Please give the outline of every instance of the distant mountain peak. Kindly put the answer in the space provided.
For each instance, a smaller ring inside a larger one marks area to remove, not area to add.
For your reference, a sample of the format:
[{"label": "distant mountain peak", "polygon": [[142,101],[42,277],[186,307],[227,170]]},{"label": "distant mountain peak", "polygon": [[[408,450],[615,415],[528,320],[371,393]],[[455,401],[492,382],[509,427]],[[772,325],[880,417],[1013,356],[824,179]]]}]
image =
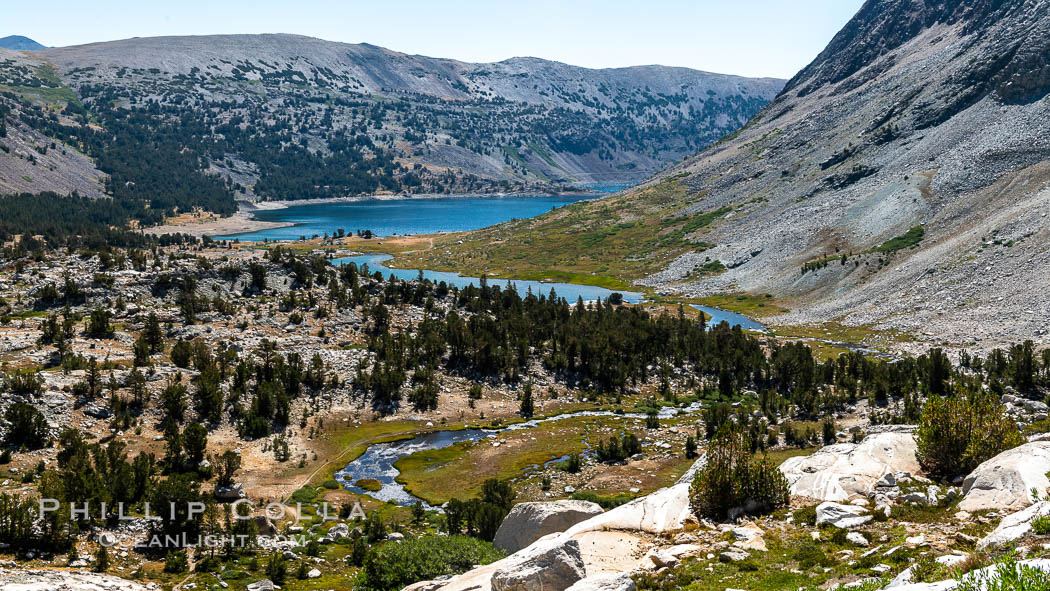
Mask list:
[{"label": "distant mountain peak", "polygon": [[12,35],[6,37],[0,38],[0,48],[12,50],[39,50],[47,47],[27,37],[19,35]]}]

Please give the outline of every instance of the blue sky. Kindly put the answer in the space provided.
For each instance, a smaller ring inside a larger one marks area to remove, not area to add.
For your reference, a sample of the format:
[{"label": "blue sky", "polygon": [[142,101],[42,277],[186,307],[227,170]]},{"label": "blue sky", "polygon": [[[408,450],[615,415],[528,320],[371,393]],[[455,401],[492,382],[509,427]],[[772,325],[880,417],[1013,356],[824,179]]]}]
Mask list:
[{"label": "blue sky", "polygon": [[860,7],[863,0],[579,0],[508,2],[504,0],[404,0],[368,1],[300,0],[296,2],[223,0],[170,2],[115,0],[96,0],[92,2],[64,2],[45,6],[35,2],[5,2],[0,36],[21,33],[51,47],[141,36],[235,33],[293,33],[352,43],[366,42],[404,52],[471,61],[496,61],[515,56],[534,56],[589,67],[612,67],[649,64],[683,66],[715,72],[754,76],[790,77],[813,58]]}]

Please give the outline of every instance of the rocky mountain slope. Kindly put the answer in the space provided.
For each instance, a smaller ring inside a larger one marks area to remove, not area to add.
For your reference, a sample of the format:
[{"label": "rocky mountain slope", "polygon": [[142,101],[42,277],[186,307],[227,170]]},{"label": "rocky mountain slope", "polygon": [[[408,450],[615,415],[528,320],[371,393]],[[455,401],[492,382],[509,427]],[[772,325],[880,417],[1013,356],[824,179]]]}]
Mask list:
[{"label": "rocky mountain slope", "polygon": [[[55,111],[47,115],[42,105],[64,102],[72,98],[72,94],[60,91],[61,83],[43,60],[27,53],[0,48],[0,148],[0,194],[53,192],[65,195],[74,192],[87,196],[101,196],[103,187],[103,174],[90,159],[73,146],[55,141],[41,123],[51,116],[71,125],[77,125],[69,116]],[[28,100],[18,100],[19,95]],[[17,95],[13,89],[21,89]]]},{"label": "rocky mountain slope", "polygon": [[[802,70],[742,131],[666,171],[633,192],[575,212],[578,223],[571,231],[598,235],[597,250],[610,246],[626,224],[653,223],[654,232],[690,230],[691,247],[672,251],[637,241],[625,260],[649,261],[643,283],[692,296],[739,292],[775,294],[797,311],[774,322],[788,323],[830,320],[910,331],[922,339],[994,345],[1012,337],[1045,340],[1050,311],[1048,232],[1050,157],[1050,66],[1050,3],[1030,0],[964,2],[940,0],[870,0],[810,66]],[[527,228],[531,237],[564,224],[565,216],[557,213]],[[504,232],[507,245],[523,233],[510,229]],[[700,224],[700,213],[715,217]],[[699,220],[680,228],[678,221]]]},{"label": "rocky mountain slope", "polygon": [[[701,154],[664,175],[686,174],[685,185],[700,196],[696,205],[709,209],[731,204],[737,210],[705,240],[718,245],[702,255],[683,256],[650,281],[663,284],[681,281],[686,268],[709,256],[734,267],[718,277],[681,286],[686,293],[708,293],[717,290],[771,291],[797,298],[804,306],[794,319],[844,318],[848,323],[870,323],[912,331],[929,339],[994,344],[1007,337],[1045,339],[1050,300],[1039,279],[1050,271],[1046,217],[1050,210],[1050,145],[1047,141],[1050,77],[1045,58],[1050,48],[1050,5],[1040,1],[955,2],[902,0],[869,2],[812,64],[790,81],[784,92],[733,141]],[[920,226],[910,239],[893,241]]]},{"label": "rocky mountain slope", "polygon": [[[134,39],[44,50],[32,54],[54,66],[56,75],[88,112],[111,111],[116,119],[131,111],[142,115],[133,125],[150,127],[141,134],[176,134],[179,142],[196,148],[207,171],[225,177],[241,197],[269,199],[321,198],[380,192],[445,192],[511,190],[585,182],[637,182],[739,127],[780,90],[783,80],[745,78],[660,66],[592,70],[531,58],[516,58],[489,65],[407,55],[369,45],[350,45],[291,35],[233,35]],[[26,86],[7,82],[15,92]],[[175,129],[157,130],[162,123]]]}]

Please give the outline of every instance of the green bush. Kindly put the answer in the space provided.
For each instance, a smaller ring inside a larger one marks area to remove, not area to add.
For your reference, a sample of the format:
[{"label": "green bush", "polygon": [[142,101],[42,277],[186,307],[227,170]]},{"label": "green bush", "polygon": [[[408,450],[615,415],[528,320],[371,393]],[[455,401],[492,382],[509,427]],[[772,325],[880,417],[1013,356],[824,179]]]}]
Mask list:
[{"label": "green bush", "polygon": [[1041,516],[1033,521],[1031,529],[1037,535],[1050,535],[1050,516]]},{"label": "green bush", "polygon": [[364,588],[376,591],[384,591],[398,589],[419,581],[435,579],[442,576],[460,574],[478,565],[490,563],[502,557],[501,553],[490,544],[470,537],[457,535],[445,536],[428,535],[395,543],[387,543],[371,549],[364,560],[362,580]]},{"label": "green bush", "polygon": [[571,454],[565,462],[560,463],[557,467],[566,472],[573,474],[579,473],[582,469],[583,465],[583,460],[581,454]]},{"label": "green bush", "polygon": [[188,559],[185,551],[180,550],[178,551],[171,551],[167,554],[164,565],[164,572],[169,573],[179,574],[187,572],[189,571]]},{"label": "green bush", "polygon": [[5,414],[5,418],[10,426],[3,443],[16,448],[25,447],[29,449],[38,449],[47,445],[50,439],[50,426],[42,413],[33,406],[24,402],[15,402],[9,406]]},{"label": "green bush", "polygon": [[806,541],[797,549],[793,557],[798,563],[800,569],[805,570],[809,569],[815,566],[828,567],[832,566],[835,561],[828,556],[821,547],[811,541]]},{"label": "green bush", "polygon": [[307,485],[294,492],[292,495],[292,500],[296,502],[305,503],[312,502],[317,496],[317,492],[314,487]]},{"label": "green bush", "polygon": [[893,238],[885,242],[876,249],[879,252],[886,253],[890,253],[907,248],[912,248],[918,245],[924,238],[925,232],[923,226],[913,226],[909,231],[902,235]]},{"label": "green bush", "polygon": [[337,480],[333,479],[327,479],[321,484],[325,489],[336,490],[340,488],[340,485]]},{"label": "green bush", "polygon": [[610,437],[608,441],[599,441],[598,445],[595,451],[595,457],[599,463],[613,463],[622,462],[634,455],[641,453],[641,441],[632,433],[628,432],[624,432],[619,439],[616,436]]},{"label": "green bush", "polygon": [[592,502],[598,504],[605,510],[609,510],[631,501],[634,497],[628,494],[621,494],[613,496],[602,496],[592,492],[586,491],[577,491],[572,494],[572,499]]},{"label": "green bush", "polygon": [[814,525],[816,521],[816,505],[811,505],[809,506],[803,507],[793,512],[793,517],[796,524]]},{"label": "green bush", "polygon": [[1007,556],[990,569],[986,571],[978,571],[960,577],[960,584],[956,587],[957,591],[1050,591],[1050,573],[1041,570],[1030,566],[1018,564],[1014,556]]},{"label": "green bush", "polygon": [[1002,452],[1024,443],[1024,438],[1014,421],[1006,415],[1003,407],[992,393],[980,392],[963,395],[931,396],[924,406],[916,435],[917,443],[917,458],[924,469],[929,473],[939,477],[950,478],[970,473],[982,462]]},{"label": "green bush", "polygon": [[929,583],[937,581],[941,579],[940,575],[942,570],[941,566],[935,561],[932,555],[927,553],[920,556],[914,563],[912,567],[912,581],[919,583]]},{"label": "green bush", "polygon": [[752,512],[764,512],[773,510],[787,505],[789,501],[789,487],[786,479],[776,466],[767,460],[754,461],[744,434],[725,426],[712,441],[707,454],[707,465],[695,475],[690,490],[690,499],[693,510],[698,516],[720,520],[727,518],[730,511],[736,508],[744,508]]},{"label": "green bush", "polygon": [[275,551],[271,556],[266,568],[266,576],[276,585],[283,585],[287,576],[287,562],[283,555]]}]

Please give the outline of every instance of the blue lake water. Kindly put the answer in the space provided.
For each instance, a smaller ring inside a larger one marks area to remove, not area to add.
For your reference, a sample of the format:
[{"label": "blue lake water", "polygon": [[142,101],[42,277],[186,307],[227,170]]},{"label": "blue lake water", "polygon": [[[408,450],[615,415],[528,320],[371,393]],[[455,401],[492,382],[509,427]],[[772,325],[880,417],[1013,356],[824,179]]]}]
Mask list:
[{"label": "blue lake water", "polygon": [[369,199],[360,201],[297,205],[278,210],[259,210],[253,213],[257,220],[272,222],[292,222],[294,226],[224,236],[220,238],[248,240],[295,240],[316,235],[333,234],[340,228],[347,233],[368,230],[379,236],[434,233],[473,230],[515,219],[535,217],[552,209],[595,197],[594,195],[540,195],[536,196],[478,197],[449,197],[406,199]]},{"label": "blue lake water", "polygon": [[615,193],[629,188],[635,185],[635,183],[625,182],[595,182],[593,183],[581,183],[578,185],[588,190],[599,191],[605,193]]},{"label": "blue lake water", "polygon": [[708,324],[712,326],[726,321],[731,327],[739,326],[744,330],[760,332],[765,332],[765,326],[748,317],[743,315],[712,307],[691,304],[691,307],[702,311],[711,317]]},{"label": "blue lake water", "polygon": [[[520,295],[524,295],[530,290],[537,296],[547,296],[553,288],[558,297],[567,299],[572,304],[582,297],[583,301],[603,300],[614,292],[605,288],[567,283],[496,279],[488,279],[489,284],[504,287],[510,284],[514,286]],[[399,269],[387,267],[383,263],[391,258],[391,255],[377,254],[367,254],[333,259],[329,262],[335,265],[355,263],[359,266],[367,264],[370,272],[380,271],[386,277],[392,275],[402,280],[411,280],[419,278],[419,270]],[[436,283],[443,281],[447,284],[460,288],[479,284],[479,278],[463,276],[457,273],[428,270],[423,270],[423,277]],[[633,292],[619,291],[625,302],[636,303],[644,300],[644,294]]]},{"label": "blue lake water", "polygon": [[[517,218],[534,217],[552,209],[595,197],[591,195],[558,196],[554,195],[483,197],[450,197],[411,199],[371,199],[353,202],[338,202],[299,205],[277,210],[260,210],[254,214],[260,221],[291,222],[294,226],[226,236],[222,238],[249,240],[296,240],[303,236],[334,234],[339,228],[348,233],[369,229],[378,236],[398,235],[473,230]],[[558,296],[574,302],[579,298],[588,301],[608,298],[614,291],[599,287],[562,283],[515,280],[511,282],[522,295],[531,290],[533,294],[546,296],[553,288]],[[347,263],[368,264],[370,269],[405,280],[418,278],[419,270],[395,269],[382,264],[391,256],[372,254],[333,259],[333,264]],[[715,308],[693,305],[710,316],[712,325],[724,322],[750,330],[763,331],[760,324],[744,316]],[[478,283],[478,278],[447,272],[424,270],[423,277],[435,282],[444,282],[459,288]],[[611,193],[628,188],[629,183],[593,183],[585,186],[592,190]],[[625,302],[636,303],[643,301],[645,294],[620,290]],[[508,285],[508,280],[490,279],[491,284]]]},{"label": "blue lake water", "polygon": [[[547,296],[553,288],[558,297],[565,298],[571,303],[580,298],[586,301],[608,298],[615,291],[599,287],[567,283],[496,279],[488,279],[489,284],[502,286],[513,285],[522,296],[529,291],[538,296]],[[392,275],[402,280],[411,280],[419,278],[420,270],[390,268],[383,263],[392,257],[384,254],[364,254],[333,259],[329,262],[335,265],[354,263],[359,266],[367,264],[370,272],[380,271],[385,277]],[[703,311],[710,317],[709,326],[727,322],[731,327],[738,326],[745,330],[764,332],[764,327],[759,323],[746,316],[716,308],[691,304],[693,308]],[[457,273],[428,270],[422,270],[423,278],[436,282],[442,282],[460,288],[470,285],[478,285],[480,278],[464,276]],[[638,303],[645,300],[644,294],[636,292],[618,291],[627,303]]]}]

